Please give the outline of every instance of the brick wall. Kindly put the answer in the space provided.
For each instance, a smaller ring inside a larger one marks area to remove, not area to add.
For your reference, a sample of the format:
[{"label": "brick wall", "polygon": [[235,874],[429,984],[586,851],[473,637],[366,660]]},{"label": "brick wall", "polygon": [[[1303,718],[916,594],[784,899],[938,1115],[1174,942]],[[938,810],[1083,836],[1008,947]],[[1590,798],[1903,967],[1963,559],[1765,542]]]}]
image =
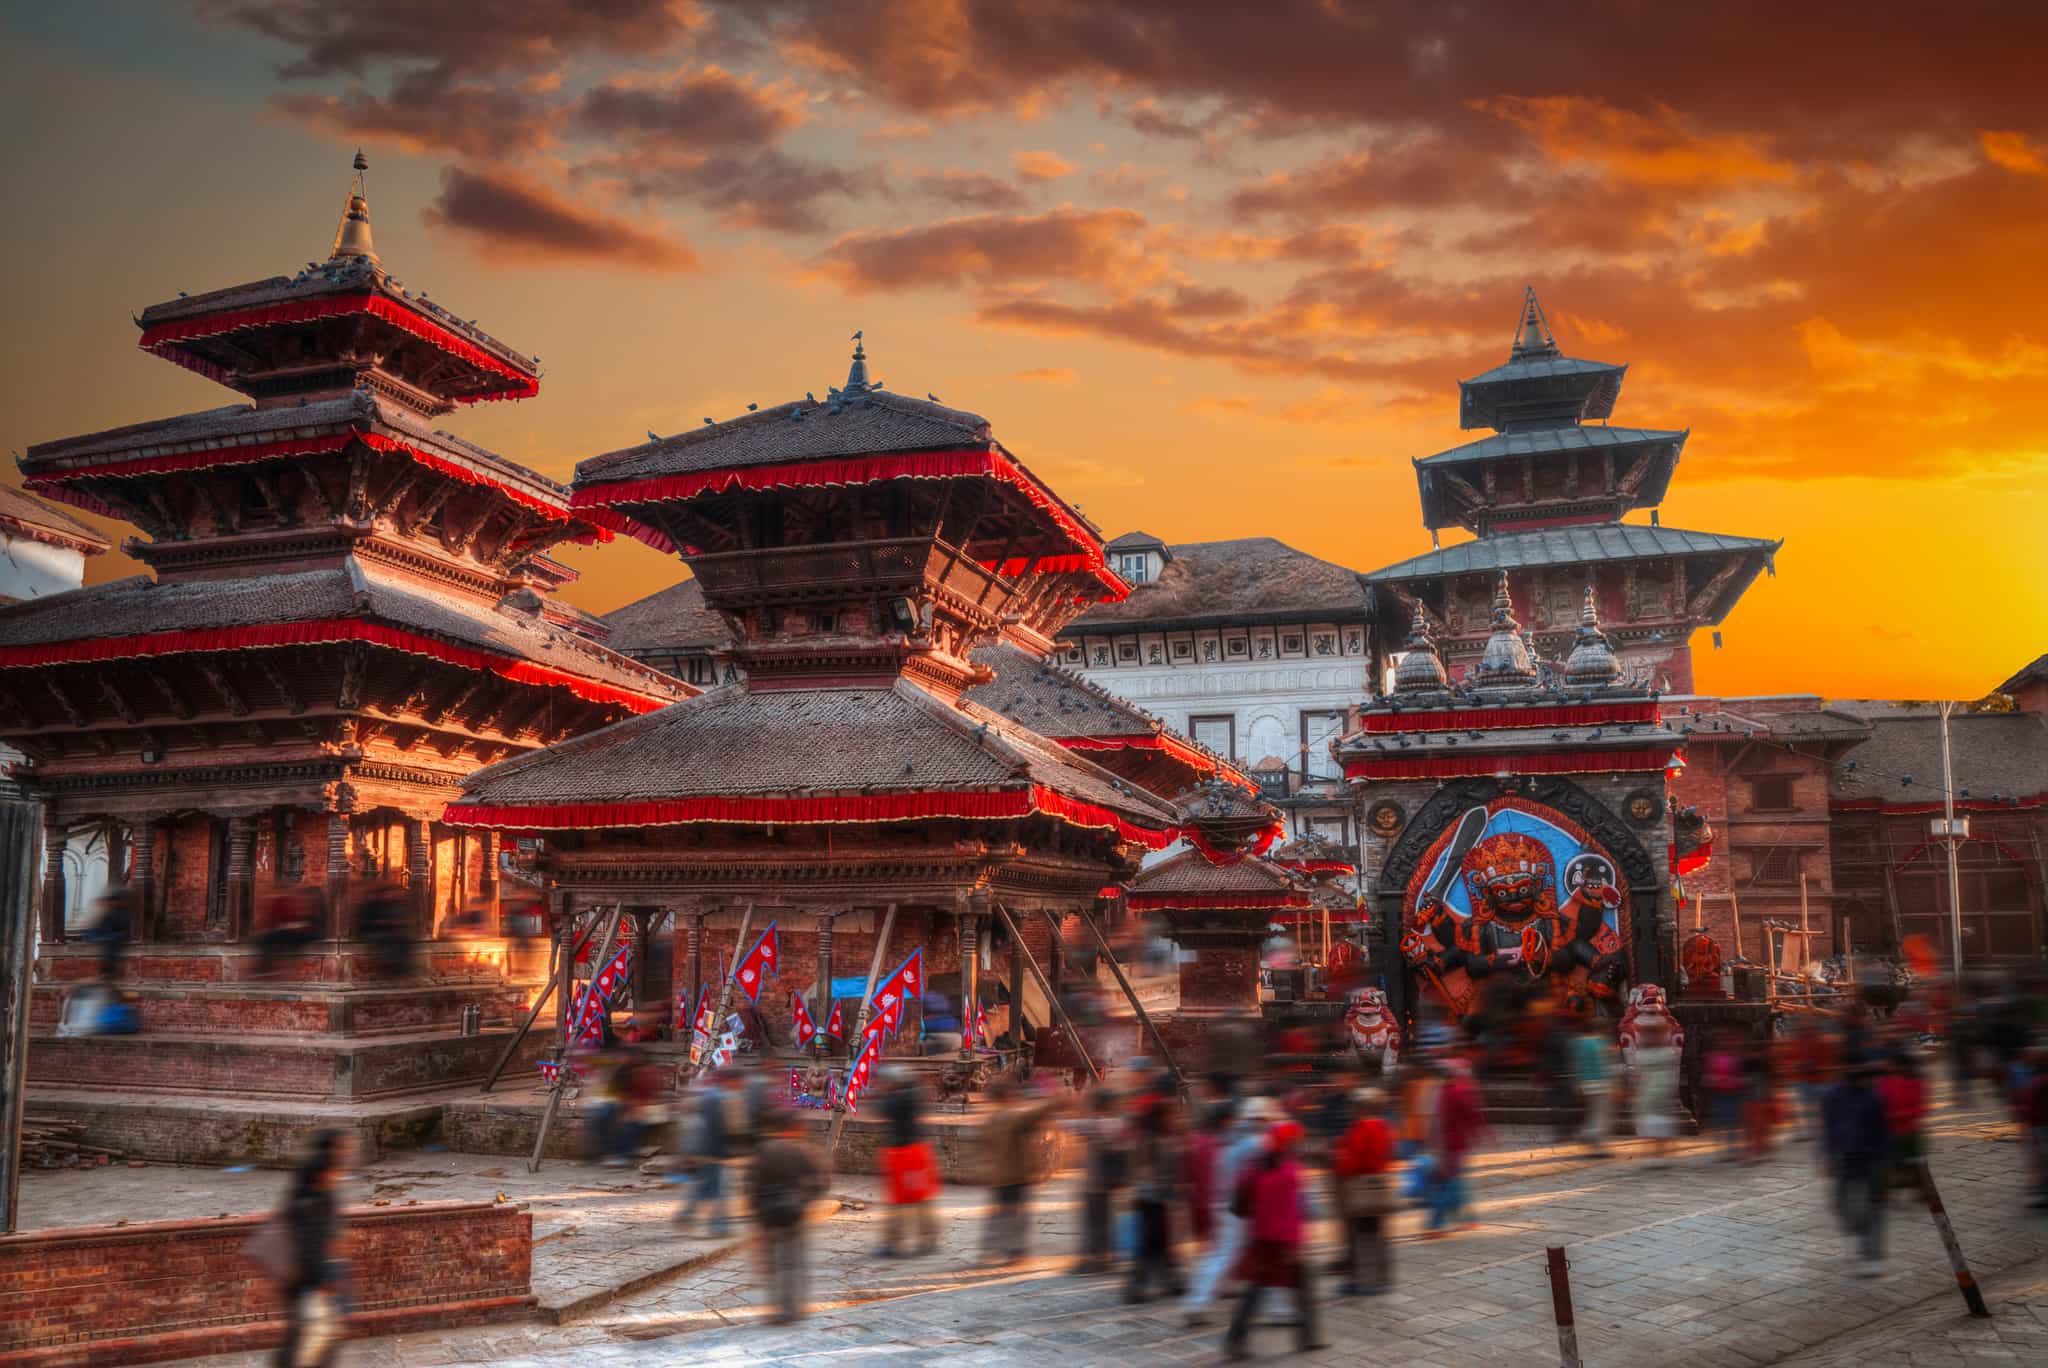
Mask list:
[{"label": "brick wall", "polygon": [[1256,944],[1239,947],[1204,943],[1195,947],[1192,955],[1184,956],[1179,968],[1181,1011],[1208,1009],[1256,1010],[1258,1005],[1259,948]]},{"label": "brick wall", "polygon": [[[282,1338],[282,1304],[274,1285],[241,1255],[241,1248],[267,1217],[255,1215],[216,1219],[50,1230],[0,1237],[0,1363],[53,1368],[71,1365],[140,1363],[273,1346]],[[524,1207],[448,1202],[393,1209],[351,1210],[341,1253],[352,1263],[356,1311],[350,1322],[356,1333],[392,1333],[522,1314],[531,1306],[531,1217]]]},{"label": "brick wall", "polygon": [[212,854],[212,823],[205,817],[192,817],[161,830],[157,839],[160,864],[158,896],[164,900],[164,920],[169,936],[190,936],[202,932],[206,926],[208,884]]}]

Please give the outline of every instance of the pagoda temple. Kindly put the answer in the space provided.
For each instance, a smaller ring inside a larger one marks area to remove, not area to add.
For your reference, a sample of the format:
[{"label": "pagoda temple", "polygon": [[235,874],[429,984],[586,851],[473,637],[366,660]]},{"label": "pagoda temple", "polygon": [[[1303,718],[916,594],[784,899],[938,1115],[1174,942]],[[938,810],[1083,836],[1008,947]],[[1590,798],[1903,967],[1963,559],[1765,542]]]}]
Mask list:
[{"label": "pagoda temple", "polygon": [[[676,998],[721,982],[720,958],[774,923],[780,943],[780,985],[757,1004],[770,1043],[787,1039],[795,991],[823,1023],[835,998],[860,996],[860,971],[923,951],[926,979],[982,1003],[980,969],[996,939],[1030,943],[1032,926],[1091,920],[1100,894],[1178,836],[1178,812],[1136,781],[1153,765],[1181,775],[1219,763],[1113,707],[1081,685],[1037,674],[1054,632],[1088,604],[1127,591],[1105,562],[1099,533],[1000,445],[985,417],[885,390],[858,344],[844,385],[581,462],[571,509],[610,520],[688,563],[705,605],[727,623],[736,679],[686,702],[474,773],[446,819],[461,830],[536,833],[546,838],[545,868],[568,911],[620,908],[644,920],[673,915],[690,949],[676,958]],[[1007,1012],[991,1011],[991,1034],[1020,1043],[1025,964],[1013,953]]]},{"label": "pagoda temple", "polygon": [[[1492,633],[1493,581],[1504,572],[1536,650],[1550,656],[1571,651],[1583,593],[1590,584],[1613,648],[1625,666],[1647,666],[1649,684],[1669,694],[1694,691],[1690,639],[1696,628],[1719,625],[1758,574],[1770,566],[1779,541],[1663,527],[1657,515],[1689,433],[1608,425],[1627,367],[1564,356],[1532,288],[1526,294],[1507,363],[1461,382],[1460,426],[1493,431],[1485,438],[1414,461],[1424,521],[1431,532],[1459,526],[1475,538],[1391,565],[1364,577],[1379,594],[1381,623],[1395,640],[1419,601],[1445,666],[1458,678],[1476,665]],[[1648,524],[1622,522],[1626,513],[1651,509]]]},{"label": "pagoda temple", "polygon": [[[33,446],[19,463],[32,491],[139,527],[123,548],[155,572],[0,609],[0,738],[29,757],[20,775],[43,799],[50,840],[40,929],[38,1022],[55,1020],[55,986],[93,976],[98,948],[67,940],[61,854],[68,831],[99,825],[112,834],[130,887],[132,940],[123,986],[137,994],[144,1036],[36,1041],[31,1077],[118,1090],[182,1089],[332,1102],[402,1092],[482,1071],[493,1033],[448,1044],[463,1006],[482,1003],[486,1021],[504,1021],[523,997],[519,961],[499,934],[497,836],[439,820],[461,781],[476,767],[682,700],[691,688],[603,646],[579,616],[546,598],[572,572],[543,554],[559,542],[610,538],[607,514],[571,508],[568,489],[433,425],[460,404],[531,397],[539,388],[538,364],[399,282],[376,254],[360,157],[332,250],[300,271],[151,305],[139,318],[141,349],[220,383],[250,401]],[[422,982],[366,984],[365,954],[348,919],[351,887],[376,879],[405,885],[416,935],[429,942]],[[291,988],[252,980],[258,906],[308,888],[320,895],[318,943],[283,969]],[[439,936],[458,915],[483,919],[482,934],[456,943]]]}]

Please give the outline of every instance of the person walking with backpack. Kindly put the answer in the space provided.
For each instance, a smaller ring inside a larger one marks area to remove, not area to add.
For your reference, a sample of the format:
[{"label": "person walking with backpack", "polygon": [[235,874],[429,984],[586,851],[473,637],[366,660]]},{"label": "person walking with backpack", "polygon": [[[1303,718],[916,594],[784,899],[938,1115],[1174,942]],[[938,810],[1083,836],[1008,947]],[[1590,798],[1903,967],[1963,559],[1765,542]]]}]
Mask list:
[{"label": "person walking with backpack", "polygon": [[758,1121],[761,1138],[754,1148],[748,1183],[749,1206],[760,1229],[765,1267],[777,1308],[772,1323],[789,1324],[807,1315],[807,1273],[804,1228],[809,1206],[826,1192],[823,1164],[810,1146],[802,1142],[794,1118],[769,1107]]},{"label": "person walking with backpack", "polygon": [[1302,1253],[1307,1221],[1307,1193],[1296,1151],[1303,1132],[1299,1123],[1289,1120],[1272,1127],[1264,1150],[1238,1179],[1232,1201],[1232,1211],[1247,1223],[1250,1238],[1240,1266],[1245,1285],[1223,1341],[1224,1353],[1235,1360],[1249,1357],[1248,1334],[1266,1288],[1286,1287],[1294,1294],[1298,1352],[1308,1353],[1326,1347],[1320,1339],[1312,1270]]}]

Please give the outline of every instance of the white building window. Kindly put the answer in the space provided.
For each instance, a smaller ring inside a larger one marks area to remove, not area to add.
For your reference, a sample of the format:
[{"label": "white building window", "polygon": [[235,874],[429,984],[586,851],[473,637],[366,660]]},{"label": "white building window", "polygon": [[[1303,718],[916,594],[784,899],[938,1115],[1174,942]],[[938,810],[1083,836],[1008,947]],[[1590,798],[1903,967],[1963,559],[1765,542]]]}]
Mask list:
[{"label": "white building window", "polygon": [[1118,554],[1115,569],[1120,576],[1132,585],[1144,584],[1149,578],[1149,555],[1143,552]]},{"label": "white building window", "polygon": [[1189,720],[1189,734],[1195,742],[1220,756],[1235,761],[1235,721],[1232,715],[1214,716],[1191,716]]},{"label": "white building window", "polygon": [[1300,769],[1305,779],[1335,780],[1342,777],[1342,771],[1331,752],[1330,743],[1343,735],[1347,715],[1343,710],[1327,711],[1304,710],[1300,715],[1302,758]]}]

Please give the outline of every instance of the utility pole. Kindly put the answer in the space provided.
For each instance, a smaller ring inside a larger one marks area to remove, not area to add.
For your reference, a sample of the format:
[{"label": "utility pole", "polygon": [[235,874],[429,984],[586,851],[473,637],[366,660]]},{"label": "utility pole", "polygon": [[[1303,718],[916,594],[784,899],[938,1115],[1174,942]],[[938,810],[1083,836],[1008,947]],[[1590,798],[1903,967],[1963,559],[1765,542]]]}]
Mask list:
[{"label": "utility pole", "polygon": [[1954,789],[1950,737],[1950,718],[1955,706],[1953,702],[1945,700],[1939,704],[1942,751],[1944,811],[1943,837],[1947,850],[1948,879],[1951,919],[1953,974],[1960,985],[1963,967],[1957,830],[1954,806]]}]

